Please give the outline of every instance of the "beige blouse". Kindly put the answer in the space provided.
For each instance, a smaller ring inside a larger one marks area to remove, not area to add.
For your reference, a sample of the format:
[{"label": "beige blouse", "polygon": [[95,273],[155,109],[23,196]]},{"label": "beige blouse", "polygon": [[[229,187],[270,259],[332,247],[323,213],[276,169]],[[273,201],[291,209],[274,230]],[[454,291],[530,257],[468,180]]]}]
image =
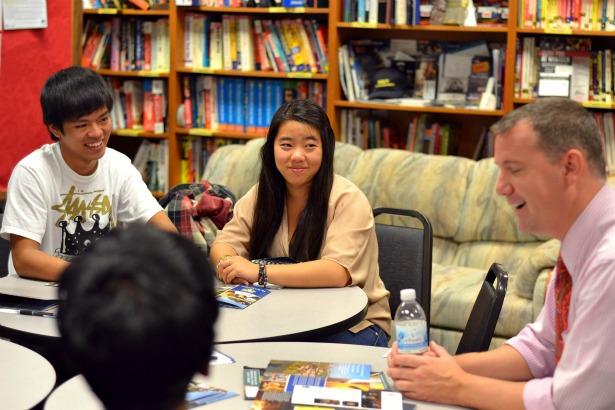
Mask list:
[{"label": "beige blouse", "polygon": [[[391,314],[388,302],[389,293],[386,289],[379,275],[378,256],[378,247],[371,205],[363,193],[351,182],[339,175],[335,175],[329,201],[326,231],[319,258],[334,261],[345,267],[350,274],[352,280],[351,284],[361,287],[368,297],[368,310],[364,320],[348,330],[355,333],[375,324],[382,328],[387,334],[391,334]],[[248,249],[254,209],[257,196],[257,185],[255,185],[236,203],[232,220],[217,234],[215,242],[224,243],[234,248],[238,255],[249,258]],[[269,257],[289,257],[289,245],[286,206],[281,224],[269,250]]]}]

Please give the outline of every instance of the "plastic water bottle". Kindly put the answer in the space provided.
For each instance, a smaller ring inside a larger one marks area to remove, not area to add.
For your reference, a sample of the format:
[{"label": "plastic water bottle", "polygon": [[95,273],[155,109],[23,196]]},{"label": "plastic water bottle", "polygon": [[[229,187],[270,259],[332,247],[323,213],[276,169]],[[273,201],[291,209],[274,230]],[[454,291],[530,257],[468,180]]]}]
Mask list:
[{"label": "plastic water bottle", "polygon": [[396,337],[399,353],[405,353],[418,354],[427,351],[428,347],[428,333],[426,317],[422,308],[416,300],[416,293],[414,289],[404,289],[400,291],[401,303],[398,307],[395,316],[395,321]]}]

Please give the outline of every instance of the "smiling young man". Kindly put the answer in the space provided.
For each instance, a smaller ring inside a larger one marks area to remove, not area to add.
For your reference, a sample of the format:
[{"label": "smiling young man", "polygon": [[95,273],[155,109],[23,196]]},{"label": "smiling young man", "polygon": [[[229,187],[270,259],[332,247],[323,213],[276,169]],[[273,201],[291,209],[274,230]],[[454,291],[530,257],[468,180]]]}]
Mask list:
[{"label": "smiling young man", "polygon": [[528,325],[515,337],[498,349],[481,353],[473,353],[452,357],[441,347],[433,342],[428,353],[422,356],[402,355],[394,347],[389,359],[389,374],[394,380],[397,388],[409,397],[482,409],[615,409],[615,350],[611,347],[615,336],[615,312],[611,306],[615,292],[615,190],[606,184],[606,169],[599,131],[592,115],[572,100],[551,98],[524,106],[508,114],[491,128],[495,138],[495,161],[501,169],[496,189],[515,210],[520,228],[531,233],[551,236],[562,241],[559,260],[548,286],[544,308],[534,323]]},{"label": "smiling young man", "polygon": [[6,207],[0,235],[11,242],[11,258],[9,262],[9,273],[42,280],[57,280],[70,261],[95,241],[120,224],[149,223],[161,229],[176,232],[175,228],[146,186],[137,170],[126,156],[107,147],[112,127],[110,115],[113,105],[113,96],[105,81],[91,70],[72,66],[53,74],[44,85],[40,98],[44,121],[54,142],[41,147],[20,161],[13,171],[8,186]]}]

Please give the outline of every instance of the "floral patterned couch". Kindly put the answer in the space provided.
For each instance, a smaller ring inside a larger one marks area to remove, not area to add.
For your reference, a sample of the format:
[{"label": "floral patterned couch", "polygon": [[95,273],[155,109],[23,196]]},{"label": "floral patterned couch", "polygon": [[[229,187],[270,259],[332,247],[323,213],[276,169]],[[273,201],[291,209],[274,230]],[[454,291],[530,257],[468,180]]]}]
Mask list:
[{"label": "floral patterned couch", "polygon": [[[338,143],[335,154],[335,172],[354,182],[366,195],[374,208],[383,206],[416,209],[427,215],[432,222],[434,233],[431,312],[431,337],[446,347],[450,352],[454,352],[488,267],[495,261],[500,262],[509,273],[508,291],[491,346],[500,344],[537,316],[544,302],[545,287],[548,275],[555,263],[559,248],[559,241],[523,234],[518,230],[512,209],[494,191],[498,171],[492,159],[478,161],[452,156],[434,156],[389,149],[377,149],[363,150],[353,145]],[[260,168],[259,151],[264,139],[256,139],[244,145],[230,145],[218,149],[209,162],[203,177],[212,182],[225,185],[239,198],[256,182]],[[404,225],[404,219],[384,221],[378,221]]]}]

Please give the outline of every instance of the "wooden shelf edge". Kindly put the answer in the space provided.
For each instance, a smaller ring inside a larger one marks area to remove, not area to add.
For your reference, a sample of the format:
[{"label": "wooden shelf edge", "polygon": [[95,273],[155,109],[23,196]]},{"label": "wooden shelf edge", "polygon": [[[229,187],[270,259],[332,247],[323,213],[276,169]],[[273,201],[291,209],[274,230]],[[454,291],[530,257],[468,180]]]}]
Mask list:
[{"label": "wooden shelf edge", "polygon": [[178,9],[183,9],[191,11],[216,12],[217,13],[230,13],[253,14],[320,14],[327,15],[329,12],[329,8],[322,8],[300,7],[293,8],[279,7],[222,7],[200,6],[177,6]]},{"label": "wooden shelf edge", "polygon": [[101,75],[111,76],[126,77],[143,77],[147,78],[151,77],[156,78],[169,78],[169,72],[165,71],[147,71],[143,70],[135,71],[118,71],[107,69],[95,69],[95,71]]},{"label": "wooden shelf edge", "polygon": [[126,129],[112,130],[112,135],[116,136],[136,138],[140,138],[163,139],[167,139],[169,134],[165,133],[156,133],[149,131]]},{"label": "wooden shelf edge", "polygon": [[221,76],[251,77],[268,78],[294,79],[315,80],[328,80],[328,74],[324,73],[282,72],[254,71],[256,70],[248,71],[228,70],[204,68],[194,68],[182,66],[177,68],[176,71],[180,73],[193,74],[201,74]]},{"label": "wooden shelf edge", "polygon": [[553,29],[531,28],[517,28],[515,33],[522,34],[529,34],[552,35],[562,35],[585,36],[590,36],[594,37],[599,36],[615,36],[615,31],[593,31],[572,29]]},{"label": "wooden shelf edge", "polygon": [[246,140],[260,138],[266,136],[263,134],[250,133],[238,131],[217,130],[213,130],[202,128],[176,128],[176,134],[180,135],[219,138],[242,139]]},{"label": "wooden shelf edge", "polygon": [[429,25],[404,25],[382,24],[376,24],[352,22],[338,22],[336,25],[337,28],[350,29],[382,29],[406,31],[446,32],[467,32],[474,33],[478,32],[483,33],[507,33],[508,28],[504,25],[501,26],[497,25],[482,25],[470,27],[464,26]]},{"label": "wooden shelf edge", "polygon": [[439,107],[431,106],[414,106],[366,102],[352,102],[344,100],[339,100],[334,102],[335,107],[357,109],[387,110],[398,111],[433,113],[445,114],[462,115],[489,116],[502,116],[506,113],[502,110],[495,110],[491,111],[466,108]]},{"label": "wooden shelf edge", "polygon": [[[592,101],[586,101],[581,103],[581,105],[587,108],[599,109],[603,109],[610,110],[615,109],[615,103],[611,103]],[[514,98],[513,101],[514,104],[529,104],[535,100],[531,98]]]},{"label": "wooden shelf edge", "polygon": [[133,15],[156,16],[169,16],[170,13],[168,9],[153,9],[149,10],[127,9],[102,8],[98,9],[83,9],[81,13],[88,15]]}]

